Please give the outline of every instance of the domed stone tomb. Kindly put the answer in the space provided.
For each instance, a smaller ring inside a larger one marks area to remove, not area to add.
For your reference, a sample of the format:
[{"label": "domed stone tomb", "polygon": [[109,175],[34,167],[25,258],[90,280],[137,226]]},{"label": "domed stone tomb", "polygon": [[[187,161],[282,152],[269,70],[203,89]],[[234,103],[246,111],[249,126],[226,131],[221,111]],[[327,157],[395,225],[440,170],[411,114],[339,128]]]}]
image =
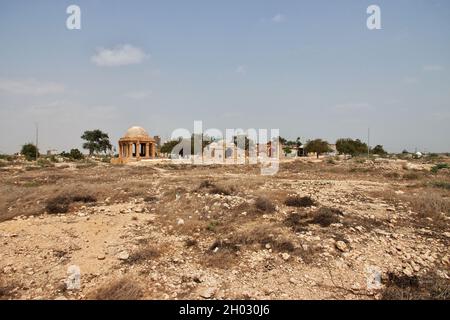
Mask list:
[{"label": "domed stone tomb", "polygon": [[133,126],[127,130],[125,134],[119,141],[119,162],[124,163],[131,161],[138,161],[142,159],[154,159],[156,152],[156,143],[155,139],[150,136],[144,128],[136,126]]}]

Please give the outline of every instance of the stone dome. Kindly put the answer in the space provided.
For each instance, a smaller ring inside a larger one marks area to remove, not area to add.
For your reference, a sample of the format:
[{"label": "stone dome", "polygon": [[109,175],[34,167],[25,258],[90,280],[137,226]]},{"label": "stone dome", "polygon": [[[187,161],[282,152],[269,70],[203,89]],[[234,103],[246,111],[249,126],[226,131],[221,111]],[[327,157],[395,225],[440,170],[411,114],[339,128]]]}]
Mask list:
[{"label": "stone dome", "polygon": [[149,136],[145,129],[141,128],[143,127],[136,126],[132,126],[134,127],[129,128],[126,133],[124,137],[128,138],[137,137],[147,137]]}]

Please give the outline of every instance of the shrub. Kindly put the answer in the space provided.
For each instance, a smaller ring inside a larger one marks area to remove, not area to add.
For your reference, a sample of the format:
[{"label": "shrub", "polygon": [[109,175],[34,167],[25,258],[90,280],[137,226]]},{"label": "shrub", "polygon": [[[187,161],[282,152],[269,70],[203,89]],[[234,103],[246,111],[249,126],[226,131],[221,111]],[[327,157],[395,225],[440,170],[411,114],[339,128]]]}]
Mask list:
[{"label": "shrub", "polygon": [[85,169],[95,167],[97,166],[97,162],[89,160],[84,160],[83,162],[79,163],[76,164],[76,168],[79,169]]},{"label": "shrub", "polygon": [[30,143],[26,143],[28,144],[23,145],[21,150],[21,154],[25,156],[26,160],[30,161],[35,160],[36,160],[36,155],[38,155],[39,156],[37,148],[34,144]]},{"label": "shrub", "polygon": [[70,200],[67,196],[56,196],[48,201],[46,206],[46,210],[47,212],[52,214],[59,213],[66,213],[68,212],[71,201]]},{"label": "shrub", "polygon": [[264,197],[258,197],[255,202],[255,205],[258,210],[263,212],[267,212],[269,213],[275,211],[275,206],[268,198]]},{"label": "shrub", "polygon": [[80,160],[84,159],[84,155],[82,153],[79,149],[71,149],[69,155],[70,158],[74,160]]},{"label": "shrub", "polygon": [[215,232],[217,227],[219,224],[219,222],[217,221],[213,221],[209,222],[209,223],[206,228],[208,231]]},{"label": "shrub", "polygon": [[236,189],[232,186],[225,186],[217,185],[209,180],[206,180],[202,181],[197,189],[198,190],[207,189],[209,193],[214,194],[227,195],[231,195],[235,190]]},{"label": "shrub", "polygon": [[384,281],[385,287],[381,293],[384,300],[450,300],[450,281],[440,277],[435,272],[429,272],[422,276],[412,276],[400,275],[390,272]]},{"label": "shrub", "polygon": [[432,184],[434,187],[443,189],[450,190],[450,182],[442,181],[436,181],[432,182]]},{"label": "shrub", "polygon": [[419,217],[423,218],[430,217],[436,220],[436,222],[442,221],[444,226],[446,225],[441,213],[448,215],[450,215],[450,200],[442,197],[440,195],[430,192],[424,195],[416,196],[411,198],[411,205],[414,211],[418,213]]},{"label": "shrub", "polygon": [[384,174],[384,177],[389,178],[395,179],[400,178],[400,174],[397,172],[388,172]]},{"label": "shrub", "polygon": [[0,160],[11,161],[15,160],[14,159],[14,157],[10,155],[4,154],[0,154]]},{"label": "shrub", "polygon": [[446,163],[441,163],[437,164],[431,168],[431,172],[435,173],[439,173],[437,172],[442,169],[446,169],[450,168],[448,164]]},{"label": "shrub", "polygon": [[43,158],[39,158],[37,161],[37,165],[39,165],[41,167],[53,167],[54,165],[50,160]]},{"label": "shrub", "polygon": [[159,198],[157,196],[151,195],[147,195],[149,196],[145,196],[144,199],[145,202],[149,202],[150,203],[158,201]]},{"label": "shrub", "polygon": [[140,249],[130,254],[130,257],[126,260],[123,262],[128,264],[141,263],[154,259],[159,257],[161,253],[160,252],[157,248],[151,247],[147,247]]},{"label": "shrub", "polygon": [[337,209],[326,207],[322,207],[317,210],[317,211],[313,213],[313,217],[311,221],[311,223],[317,224],[321,226],[322,227],[327,227],[332,224],[334,223],[338,223],[340,220],[340,216],[344,215],[343,214],[339,209]]},{"label": "shrub", "polygon": [[285,219],[284,224],[292,229],[293,232],[301,232],[306,230],[306,223],[303,216],[297,213],[292,213]]},{"label": "shrub", "polygon": [[7,299],[13,296],[12,290],[16,287],[14,284],[10,283],[7,283],[0,275],[0,300]]},{"label": "shrub", "polygon": [[122,278],[122,279],[114,281],[103,286],[98,289],[94,293],[90,295],[90,299],[99,300],[135,300],[140,299],[143,295],[142,289],[139,284],[135,281],[131,279],[127,278]]},{"label": "shrub", "polygon": [[97,201],[95,197],[91,195],[81,194],[77,194],[73,196],[72,197],[72,202],[77,202],[90,203],[95,202]]},{"label": "shrub", "polygon": [[5,167],[9,165],[8,161],[7,161],[0,159],[0,167]]},{"label": "shrub", "polygon": [[71,195],[60,195],[52,198],[47,201],[46,207],[46,211],[51,214],[62,213],[68,213],[71,202],[80,202],[87,203],[96,202],[96,198],[90,195],[79,194]]},{"label": "shrub", "polygon": [[299,196],[291,196],[286,199],[284,203],[285,203],[285,205],[293,207],[309,207],[315,205],[315,204],[314,200],[310,199],[312,198],[308,196],[301,197]]},{"label": "shrub", "polygon": [[411,173],[407,173],[403,175],[403,179],[408,180],[416,180],[420,178],[421,177],[418,173],[412,172]]},{"label": "shrub", "polygon": [[189,238],[185,240],[185,246],[188,247],[192,247],[197,245],[198,243],[199,242],[195,239]]}]

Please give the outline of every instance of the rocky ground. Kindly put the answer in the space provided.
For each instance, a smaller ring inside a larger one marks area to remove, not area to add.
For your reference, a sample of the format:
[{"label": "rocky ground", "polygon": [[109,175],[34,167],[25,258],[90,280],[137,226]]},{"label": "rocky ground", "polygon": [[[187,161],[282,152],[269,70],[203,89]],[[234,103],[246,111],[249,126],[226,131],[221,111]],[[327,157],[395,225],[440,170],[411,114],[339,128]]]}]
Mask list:
[{"label": "rocky ground", "polygon": [[[21,166],[2,167],[0,183],[0,299],[386,299],[393,298],[416,299],[450,299],[449,278],[450,208],[449,169],[433,170],[434,164],[419,161],[309,160],[284,161],[275,176],[262,176],[257,166],[197,166],[151,163],[122,166],[103,164],[81,166],[69,165],[42,168]],[[80,288],[73,288],[73,270],[80,270]]]}]

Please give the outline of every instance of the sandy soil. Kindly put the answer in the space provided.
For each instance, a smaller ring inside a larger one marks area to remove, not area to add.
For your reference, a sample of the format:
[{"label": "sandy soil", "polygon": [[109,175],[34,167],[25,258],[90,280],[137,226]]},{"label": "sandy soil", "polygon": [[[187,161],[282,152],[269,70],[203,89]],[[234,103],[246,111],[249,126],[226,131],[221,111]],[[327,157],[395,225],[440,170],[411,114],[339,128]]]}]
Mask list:
[{"label": "sandy soil", "polygon": [[[297,160],[282,163],[279,173],[274,176],[262,176],[257,166],[193,166],[151,162],[137,166],[114,166],[106,164],[87,166],[64,165],[47,168],[27,168],[24,164],[1,169],[0,228],[0,298],[7,299],[254,299],[375,299],[388,298],[386,288],[392,286],[414,299],[413,285],[403,287],[396,279],[419,281],[417,287],[431,298],[448,298],[448,290],[437,297],[419,279],[426,279],[449,285],[450,202],[448,189],[436,187],[436,181],[449,183],[450,175],[445,169],[436,174],[430,172],[431,164],[415,162],[406,167],[404,161],[316,161]],[[49,204],[58,196],[71,200],[66,213],[49,213]],[[77,265],[81,272],[79,289],[67,289],[68,269]],[[307,196],[313,201],[312,205],[287,205],[286,199],[298,199]],[[74,200],[73,195],[90,195],[95,201]],[[375,281],[378,273],[381,277],[381,284]],[[368,285],[374,278],[375,286]]]}]

